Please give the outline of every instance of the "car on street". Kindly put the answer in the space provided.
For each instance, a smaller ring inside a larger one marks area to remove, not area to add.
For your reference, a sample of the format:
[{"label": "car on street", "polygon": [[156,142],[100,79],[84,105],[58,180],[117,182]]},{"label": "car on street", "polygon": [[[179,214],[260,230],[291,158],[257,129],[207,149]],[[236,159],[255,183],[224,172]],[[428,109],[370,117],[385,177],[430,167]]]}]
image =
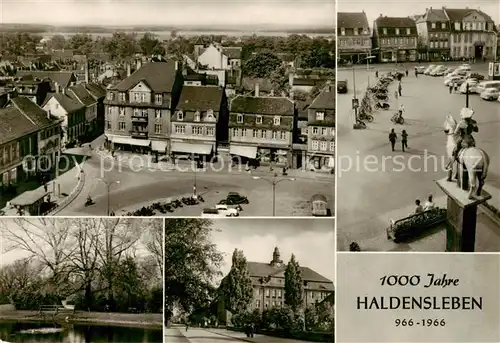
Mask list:
[{"label": "car on street", "polygon": [[450,84],[455,83],[458,85],[460,85],[465,81],[465,77],[461,76],[458,76],[454,75],[456,76],[447,77],[444,82],[445,87],[446,86],[450,86]]},{"label": "car on street", "polygon": [[419,74],[423,74],[426,69],[424,66],[417,66],[419,67],[415,67],[415,69],[418,75]]},{"label": "car on street", "polygon": [[485,90],[488,88],[495,88],[500,89],[500,81],[481,81],[477,86],[477,92],[480,94]]},{"label": "car on street", "polygon": [[215,207],[215,209],[219,211],[219,213],[221,213],[228,217],[232,217],[239,216],[239,212],[237,208],[229,207],[228,205],[224,204],[217,204]]},{"label": "car on street", "polygon": [[428,75],[430,72],[431,71],[437,66],[433,64],[432,64],[428,66],[423,73],[424,75]]},{"label": "car on street", "polygon": [[347,84],[347,80],[342,81],[338,80],[340,81],[337,81],[337,93],[341,94],[342,93],[347,93],[348,91]]},{"label": "car on street", "polygon": [[219,204],[231,205],[248,204],[249,202],[247,197],[235,192],[229,192],[227,197],[219,202]]},{"label": "car on street", "polygon": [[468,64],[462,64],[458,69],[466,71],[470,71],[471,70],[471,66]]},{"label": "car on street", "polygon": [[440,66],[441,65],[434,65],[434,67],[426,74],[432,76],[433,72],[437,70]]},{"label": "car on street", "polygon": [[500,91],[496,88],[486,88],[485,90],[480,93],[480,97],[485,100],[491,101],[494,100],[498,100],[500,95]]},{"label": "car on street", "polygon": [[445,74],[446,75],[450,74],[451,73],[456,69],[454,68],[449,67],[449,68],[446,69]]},{"label": "car on street", "polygon": [[431,71],[430,75],[433,76],[444,76],[447,68],[443,65],[440,65],[435,68],[435,69]]},{"label": "car on street", "polygon": [[469,86],[469,91],[468,89],[469,94],[477,93],[477,89],[478,81],[475,79],[466,79],[465,82],[463,82],[459,89],[462,94],[466,94],[467,90],[467,83]]},{"label": "car on street", "polygon": [[225,219],[226,215],[223,213],[218,211],[217,209],[213,208],[206,208],[202,210],[201,217],[206,218],[213,218],[224,217]]}]

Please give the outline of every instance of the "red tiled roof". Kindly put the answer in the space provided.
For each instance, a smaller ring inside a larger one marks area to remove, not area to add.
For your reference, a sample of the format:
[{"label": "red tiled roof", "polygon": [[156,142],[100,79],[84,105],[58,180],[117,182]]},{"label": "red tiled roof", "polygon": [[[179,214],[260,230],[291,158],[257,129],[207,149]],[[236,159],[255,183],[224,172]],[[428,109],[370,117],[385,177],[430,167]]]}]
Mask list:
[{"label": "red tiled roof", "polygon": [[367,18],[366,13],[362,12],[337,12],[337,27],[342,28],[368,28],[369,26]]},{"label": "red tiled roof", "polygon": [[483,16],[484,16],[487,21],[492,22],[493,22],[492,18],[488,15],[485,13],[479,10],[475,9],[450,9],[446,8],[444,9],[450,21],[455,22],[461,22],[463,18],[473,12],[477,12]]},{"label": "red tiled roof", "polygon": [[292,116],[294,113],[294,103],[287,98],[281,97],[261,97],[243,96],[239,95],[231,101],[231,112],[240,113],[262,114],[273,115],[288,115]]},{"label": "red tiled roof", "polygon": [[393,17],[381,16],[383,17],[378,17],[375,21],[377,25],[377,27],[382,28],[416,28],[416,24],[415,20],[414,20],[409,17]]},{"label": "red tiled roof", "polygon": [[224,91],[220,88],[215,86],[184,86],[182,90],[180,98],[178,103],[176,107],[177,110],[190,111],[203,111],[212,110],[215,112],[219,111]]},{"label": "red tiled roof", "polygon": [[335,98],[336,96],[335,87],[331,85],[327,85],[318,95],[313,101],[309,107],[311,109],[335,109]]},{"label": "red tiled roof", "polygon": [[144,81],[150,86],[153,92],[164,93],[168,93],[172,91],[176,76],[175,62],[152,62],[145,64],[131,75],[122,81],[113,88],[119,91],[127,91],[137,85],[139,82]]}]

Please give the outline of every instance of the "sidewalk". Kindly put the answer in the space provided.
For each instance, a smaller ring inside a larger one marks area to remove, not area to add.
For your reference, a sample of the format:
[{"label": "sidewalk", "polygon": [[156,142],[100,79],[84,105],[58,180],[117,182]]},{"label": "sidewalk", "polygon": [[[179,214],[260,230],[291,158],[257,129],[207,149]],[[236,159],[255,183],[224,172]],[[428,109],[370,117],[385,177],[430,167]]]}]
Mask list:
[{"label": "sidewalk", "polygon": [[282,338],[271,336],[256,334],[251,338],[247,337],[245,333],[241,332],[222,329],[207,329],[205,330],[226,337],[248,342],[257,343],[265,343],[269,342],[278,343],[287,343],[294,342],[294,340]]}]

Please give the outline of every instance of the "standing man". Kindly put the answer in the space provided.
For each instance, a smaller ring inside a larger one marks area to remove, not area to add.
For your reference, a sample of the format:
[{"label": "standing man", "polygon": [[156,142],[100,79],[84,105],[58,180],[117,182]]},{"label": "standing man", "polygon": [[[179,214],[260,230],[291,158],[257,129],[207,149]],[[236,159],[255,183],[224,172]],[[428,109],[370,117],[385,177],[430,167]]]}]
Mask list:
[{"label": "standing man", "polygon": [[454,86],[453,88],[453,84],[451,81],[449,84],[449,94],[451,94],[453,90]]},{"label": "standing man", "polygon": [[405,152],[405,148],[408,149],[407,138],[408,140],[408,135],[406,131],[406,130],[403,129],[401,134],[402,140],[402,151]]},{"label": "standing man", "polygon": [[379,76],[378,71],[379,70],[375,71],[375,75],[377,79]]},{"label": "standing man", "polygon": [[395,145],[397,137],[397,136],[395,132],[394,128],[392,128],[390,133],[389,136],[389,140],[391,144],[392,151],[395,151]]},{"label": "standing man", "polygon": [[401,80],[398,85],[398,91],[400,97],[402,94],[402,89]]},{"label": "standing man", "polygon": [[408,69],[407,68],[405,71],[407,78],[409,73]]},{"label": "standing man", "polygon": [[415,67],[415,72],[414,70],[415,74],[415,77],[418,78],[418,69],[419,68]]}]

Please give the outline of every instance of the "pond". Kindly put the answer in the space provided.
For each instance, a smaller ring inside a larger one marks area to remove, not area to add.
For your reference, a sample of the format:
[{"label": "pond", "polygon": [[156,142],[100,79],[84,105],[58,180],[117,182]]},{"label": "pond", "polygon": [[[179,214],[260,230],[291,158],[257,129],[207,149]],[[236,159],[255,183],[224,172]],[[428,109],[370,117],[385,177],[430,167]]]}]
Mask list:
[{"label": "pond", "polygon": [[110,326],[84,325],[71,325],[63,327],[54,327],[46,324],[42,325],[35,323],[3,322],[0,325],[0,341],[12,343],[16,342],[31,343],[50,343],[54,342],[75,343],[102,343],[106,342],[141,343],[158,343],[162,342],[162,329],[141,328]]}]

